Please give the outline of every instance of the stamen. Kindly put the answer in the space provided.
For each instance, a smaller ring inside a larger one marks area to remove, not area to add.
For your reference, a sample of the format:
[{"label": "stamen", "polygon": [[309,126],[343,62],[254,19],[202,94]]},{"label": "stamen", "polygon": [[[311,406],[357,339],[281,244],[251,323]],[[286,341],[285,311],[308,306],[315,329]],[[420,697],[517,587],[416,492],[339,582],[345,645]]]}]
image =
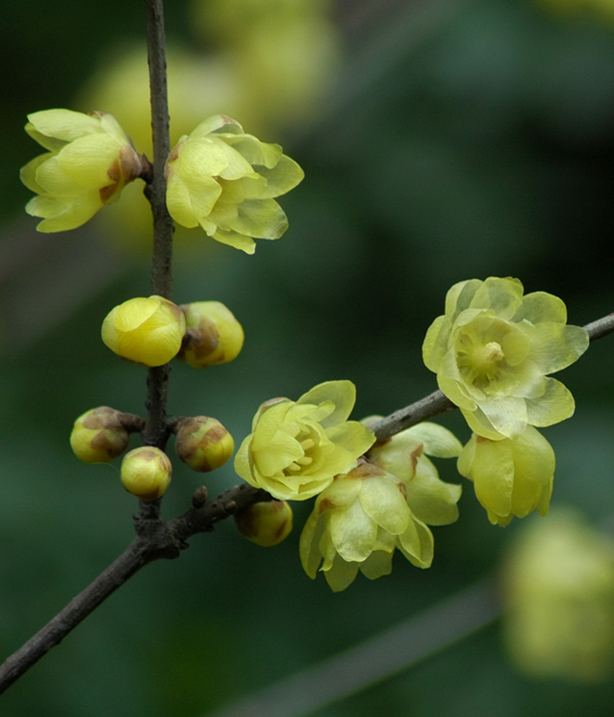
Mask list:
[{"label": "stamen", "polygon": [[306,452],[315,446],[315,442],[311,439],[306,439],[302,441],[301,440],[300,444],[304,451]]},{"label": "stamen", "polygon": [[313,459],[312,458],[307,456],[303,456],[303,457],[297,459],[296,462],[302,466],[306,466],[312,463]]}]

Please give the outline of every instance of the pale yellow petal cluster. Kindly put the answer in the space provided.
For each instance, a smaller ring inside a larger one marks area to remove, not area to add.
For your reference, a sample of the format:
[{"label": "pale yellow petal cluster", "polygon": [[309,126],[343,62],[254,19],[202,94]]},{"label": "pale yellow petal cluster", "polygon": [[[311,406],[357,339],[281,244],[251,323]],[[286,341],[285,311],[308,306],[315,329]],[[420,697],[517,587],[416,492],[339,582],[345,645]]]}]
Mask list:
[{"label": "pale yellow petal cluster", "polygon": [[512,545],[501,571],[503,579],[500,592],[503,602],[503,623],[506,646],[513,660],[522,671],[538,679],[555,678],[585,682],[592,682],[610,679],[614,673],[614,545],[610,537],[597,531],[573,510],[558,509],[545,521],[533,522],[520,534]]},{"label": "pale yellow petal cluster", "polygon": [[331,381],[317,385],[295,402],[285,398],[271,400],[261,406],[253,421],[252,432],[243,442],[235,458],[235,469],[239,476],[255,487],[262,488],[279,500],[305,500],[318,494],[332,483],[334,476],[351,470],[357,464],[357,459],[369,449],[375,440],[373,432],[360,423],[347,420],[355,403],[355,386],[349,381]]},{"label": "pale yellow petal cluster", "polygon": [[567,315],[565,304],[558,298],[543,291],[523,295],[523,286],[517,279],[490,277],[484,281],[470,280],[455,284],[447,294],[445,313],[434,321],[428,331],[423,344],[423,356],[426,366],[436,373],[439,386],[443,393],[460,408],[472,430],[479,435],[495,440],[521,435],[527,426],[548,426],[570,417],[574,410],[574,400],[568,388],[547,375],[560,370],[575,362],[589,346],[588,333],[580,327],[566,325]]},{"label": "pale yellow petal cluster", "polygon": [[253,136],[245,134],[240,124],[226,116],[218,115],[205,120],[189,135],[184,136],[172,151],[166,164],[167,192],[167,206],[172,217],[180,225],[190,228],[200,226],[213,239],[251,254],[255,251],[254,238],[278,239],[288,227],[287,217],[274,198],[286,193],[299,184],[304,175],[298,164],[283,154],[280,145],[263,143]]},{"label": "pale yellow petal cluster", "polygon": [[28,213],[44,220],[37,225],[37,230],[43,232],[57,232],[75,228],[85,223],[106,204],[117,200],[125,184],[139,176],[143,168],[142,159],[136,152],[130,139],[110,114],[95,112],[89,115],[64,109],[52,109],[28,114],[29,121],[25,128],[28,134],[49,151],[37,157],[22,168],[20,177],[26,186],[39,195],[30,200],[26,207]]},{"label": "pale yellow petal cluster", "polygon": [[336,477],[332,484],[319,495],[301,536],[300,551],[303,567],[310,577],[315,578],[318,570],[323,572],[330,587],[335,591],[343,590],[353,581],[359,571],[371,580],[391,573],[393,552],[397,549],[416,567],[429,568],[433,559],[434,539],[428,525],[444,525],[454,522],[458,516],[457,502],[461,493],[460,486],[447,484],[440,480],[436,468],[424,454],[452,457],[459,454],[462,446],[449,431],[435,424],[425,423],[400,433],[382,445],[371,449],[367,459],[346,474]]},{"label": "pale yellow petal cluster", "polygon": [[523,433],[513,438],[494,441],[474,434],[459,457],[458,469],[461,474],[473,481],[476,495],[480,503],[487,511],[490,522],[495,525],[507,526],[514,517],[522,518],[536,510],[544,517],[548,512],[553,484],[555,465],[554,451],[546,439],[533,426],[527,426]]},{"label": "pale yellow petal cluster", "polygon": [[149,297],[138,297],[131,299],[116,307],[107,315],[102,326],[102,340],[114,353],[127,360],[150,367],[160,366],[168,362],[179,352],[186,329],[185,316],[179,307],[163,297],[153,295]]}]

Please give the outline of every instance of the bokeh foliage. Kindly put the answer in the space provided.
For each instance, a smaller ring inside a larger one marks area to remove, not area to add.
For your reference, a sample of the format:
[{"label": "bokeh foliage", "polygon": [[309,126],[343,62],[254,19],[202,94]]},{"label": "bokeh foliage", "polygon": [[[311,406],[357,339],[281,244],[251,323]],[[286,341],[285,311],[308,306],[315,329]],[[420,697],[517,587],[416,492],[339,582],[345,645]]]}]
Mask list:
[{"label": "bokeh foliage", "polygon": [[[174,297],[177,302],[214,299],[226,303],[245,326],[246,344],[237,362],[199,372],[178,363],[171,375],[170,412],[214,415],[241,441],[260,402],[277,395],[295,398],[319,381],[346,378],[358,387],[357,416],[390,412],[434,390],[434,377],[421,365],[420,346],[426,327],[443,311],[444,292],[457,280],[492,275],[520,277],[527,291],[547,290],[565,299],[572,323],[582,324],[610,312],[614,295],[611,279],[614,164],[614,22],[597,14],[559,16],[528,0],[493,0],[391,3],[378,13],[376,0],[340,3],[335,11],[347,50],[336,87],[312,124],[261,138],[280,143],[305,168],[306,180],[284,203],[291,229],[276,243],[260,242],[253,258],[203,239],[177,251]],[[3,2],[0,53],[8,78],[1,91],[3,261],[0,447],[2,452],[0,642],[8,655],[112,561],[131,539],[135,501],[121,490],[117,465],[80,466],[67,445],[74,417],[96,404],[141,413],[145,394],[143,369],[119,361],[99,340],[100,323],[110,308],[133,295],[149,295],[148,256],[104,243],[104,224],[40,242],[22,212],[29,193],[18,182],[17,169],[35,154],[35,146],[22,130],[27,111],[68,106],[115,43],[141,41],[144,24],[140,3],[63,1],[47,13],[35,0]],[[345,592],[333,596],[322,577],[311,583],[298,560],[298,529],[278,548],[261,549],[238,536],[229,520],[210,535],[196,537],[180,560],[152,565],[134,578],[1,698],[2,713],[16,717],[44,716],[196,717],[392,625],[496,568],[502,546],[518,526],[502,530],[489,525],[466,480],[458,523],[435,531],[435,562],[429,571],[419,571],[397,557],[393,574],[373,583],[360,578]],[[611,715],[611,687],[532,682],[515,673],[502,656],[496,627],[367,693],[319,712],[324,717],[384,714],[441,715]],[[563,377],[579,404],[574,419],[544,432],[558,454],[553,503],[573,503],[598,521],[612,514],[614,397],[611,338],[596,343]],[[163,503],[166,518],[183,513],[202,478],[176,460],[173,483]],[[168,36],[188,46],[194,42],[187,1],[167,3]],[[206,480],[212,495],[238,482],[229,464]],[[457,415],[441,419],[465,441],[469,432]],[[443,480],[461,482],[451,462],[438,461]],[[294,524],[301,525],[310,507],[297,505]],[[120,243],[130,244],[130,232],[115,227]]]}]

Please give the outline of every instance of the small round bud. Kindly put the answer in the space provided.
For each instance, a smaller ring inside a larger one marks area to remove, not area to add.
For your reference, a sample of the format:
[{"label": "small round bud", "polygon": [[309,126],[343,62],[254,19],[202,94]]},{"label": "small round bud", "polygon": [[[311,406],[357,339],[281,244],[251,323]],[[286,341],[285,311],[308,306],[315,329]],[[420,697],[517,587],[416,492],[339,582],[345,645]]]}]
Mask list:
[{"label": "small round bud", "polygon": [[288,502],[275,500],[256,503],[234,516],[235,526],[240,534],[259,545],[265,547],[273,546],[283,541],[291,533],[293,517],[292,510]]},{"label": "small round bud", "polygon": [[158,448],[150,446],[142,446],[127,453],[122,462],[121,469],[121,480],[124,487],[128,492],[145,501],[154,500],[164,495],[171,481],[172,465],[167,455]]},{"label": "small round bud", "polygon": [[101,333],[103,342],[119,356],[129,361],[151,367],[161,366],[171,360],[179,351],[186,328],[185,316],[178,306],[163,297],[153,295],[147,298],[137,297],[129,300],[114,308],[104,320]]},{"label": "small round bud", "polygon": [[185,314],[187,326],[186,336],[180,351],[178,357],[193,367],[200,368],[233,360],[240,353],[244,340],[244,333],[241,325],[225,305],[216,301],[189,303],[180,307]]},{"label": "small round bud", "polygon": [[209,472],[223,465],[232,455],[234,451],[234,441],[231,435],[217,419],[204,416],[193,417],[180,419],[177,424],[175,448],[178,456],[181,460],[194,470],[200,472]]},{"label": "small round bud", "polygon": [[73,451],[80,460],[86,463],[97,463],[110,462],[125,451],[129,443],[129,435],[123,426],[120,419],[122,414],[114,409],[106,406],[103,406],[90,410],[78,417],[74,424],[70,439],[70,444]]}]

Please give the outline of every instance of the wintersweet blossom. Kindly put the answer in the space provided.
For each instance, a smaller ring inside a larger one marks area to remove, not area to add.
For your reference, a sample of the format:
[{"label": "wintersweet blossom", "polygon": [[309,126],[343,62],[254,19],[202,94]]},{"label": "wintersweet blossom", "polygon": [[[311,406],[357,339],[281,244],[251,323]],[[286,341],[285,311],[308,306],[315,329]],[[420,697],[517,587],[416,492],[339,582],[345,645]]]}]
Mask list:
[{"label": "wintersweet blossom", "polygon": [[555,454],[549,442],[532,426],[528,426],[523,433],[513,438],[494,441],[474,434],[463,450],[458,460],[458,472],[473,481],[476,496],[481,504],[487,511],[490,522],[502,526],[508,525],[514,517],[523,518],[536,509],[544,517],[548,512],[553,484],[555,464]]},{"label": "wintersweet blossom", "polygon": [[406,487],[400,480],[375,465],[365,462],[346,474],[336,478],[331,485],[318,496],[314,508],[303,529],[300,540],[300,554],[303,567],[310,578],[315,578],[319,567],[323,572],[330,587],[335,592],[343,590],[352,583],[359,570],[368,578],[375,579],[391,573],[393,552],[397,547],[411,563],[422,568],[430,567],[433,556],[433,536],[428,527],[412,513],[406,499]]},{"label": "wintersweet blossom", "polygon": [[142,159],[135,150],[130,139],[111,114],[100,112],[88,114],[62,109],[50,109],[29,114],[25,131],[49,152],[38,156],[21,169],[21,180],[28,188],[39,195],[28,202],[25,209],[30,215],[43,218],[36,230],[43,232],[57,232],[76,228],[89,220],[106,204],[117,200],[125,184],[140,176],[143,166]]},{"label": "wintersweet blossom", "polygon": [[557,509],[547,520],[531,524],[517,536],[500,571],[503,579],[499,593],[502,599],[505,644],[513,660],[522,671],[538,679],[555,678],[586,682],[611,679],[614,669],[614,545],[610,537],[597,531],[580,515],[569,509]]},{"label": "wintersweet blossom", "polygon": [[376,439],[373,432],[359,422],[347,420],[355,403],[356,393],[354,384],[349,381],[329,381],[316,386],[302,396],[295,402],[286,398],[274,399],[263,403],[253,420],[252,432],[243,442],[235,458],[235,469],[238,475],[255,487],[262,488],[279,500],[305,500],[318,494],[332,483],[334,476],[351,470],[357,464],[357,459],[369,449]]},{"label": "wintersweet blossom", "polygon": [[490,277],[484,281],[476,280],[463,281],[453,286],[447,294],[445,314],[437,318],[427,331],[423,346],[423,356],[426,366],[437,374],[439,389],[459,407],[472,430],[479,435],[496,440],[520,435],[528,425],[548,426],[570,417],[574,410],[574,400],[568,389],[561,383],[546,375],[570,366],[587,349],[589,341],[587,332],[578,326],[566,326],[567,316],[566,307],[562,300],[546,292],[533,292],[523,297],[523,286],[518,279]]},{"label": "wintersweet blossom", "polygon": [[[449,430],[435,423],[424,422],[402,431],[383,443],[373,447],[368,454],[369,461],[401,480],[405,486],[407,502],[414,516],[428,525],[437,526],[448,525],[456,521],[459,514],[457,504],[462,492],[461,485],[446,483],[440,479],[437,469],[427,456],[446,458],[458,457],[462,449],[462,444]],[[367,420],[367,426],[373,421],[374,417]]]},{"label": "wintersweet blossom", "polygon": [[172,302],[160,296],[153,295],[147,298],[139,297],[130,299],[113,309],[104,320],[101,333],[103,342],[117,355],[132,362],[151,367],[161,366],[171,360],[179,351],[186,328],[185,314]]},{"label": "wintersweet blossom", "polygon": [[201,226],[209,236],[220,242],[252,254],[255,250],[254,238],[277,239],[286,231],[288,224],[285,214],[274,198],[286,193],[299,184],[305,175],[298,164],[282,153],[280,145],[263,143],[253,136],[245,133],[239,123],[226,116],[218,115],[205,120],[189,134],[182,137],[169,156],[166,167],[168,211],[178,224],[190,228]]}]

